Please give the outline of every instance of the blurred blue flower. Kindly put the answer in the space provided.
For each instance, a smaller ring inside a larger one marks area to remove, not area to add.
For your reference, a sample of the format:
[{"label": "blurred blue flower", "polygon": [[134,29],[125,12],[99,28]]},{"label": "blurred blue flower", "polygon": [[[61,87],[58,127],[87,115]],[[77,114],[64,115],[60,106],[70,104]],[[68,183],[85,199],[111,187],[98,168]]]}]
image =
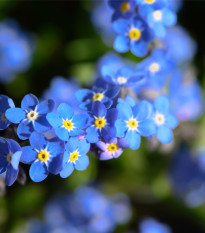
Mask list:
[{"label": "blurred blue flower", "polygon": [[94,143],[98,141],[101,137],[105,139],[105,140],[109,140],[116,137],[116,133],[115,122],[117,120],[118,110],[114,108],[107,110],[104,104],[99,101],[95,101],[93,105],[92,112],[90,115],[91,118],[90,125],[86,130],[86,138],[90,143]]},{"label": "blurred blue flower", "polygon": [[146,21],[151,28],[152,28],[154,32],[156,37],[161,38],[165,37],[167,31],[167,27],[171,27],[175,25],[177,21],[177,17],[175,13],[170,9],[166,7],[163,7],[165,8],[153,10],[149,12],[149,13],[146,17]]},{"label": "blurred blue flower", "polygon": [[0,95],[0,130],[3,130],[7,128],[11,123],[6,117],[5,114],[6,110],[10,108],[14,108],[15,106],[12,99],[11,100],[8,96],[2,95]]},{"label": "blurred blue flower", "polygon": [[169,56],[172,61],[178,64],[185,63],[190,63],[194,56],[196,52],[197,48],[195,41],[191,38],[187,31],[180,26],[177,26],[167,30],[167,33],[165,37],[162,41],[163,44],[167,51],[168,56]]},{"label": "blurred blue flower", "polygon": [[196,151],[191,151],[190,148],[182,147],[175,154],[171,162],[170,169],[170,178],[174,194],[179,198],[185,201],[186,204],[190,207],[195,208],[201,205],[205,202],[205,181],[204,158],[204,150]]},{"label": "blurred blue flower", "polygon": [[122,153],[124,148],[128,148],[129,146],[127,141],[123,138],[117,139],[118,138],[114,138],[109,141],[105,141],[107,142],[100,141],[96,142],[96,146],[99,148],[98,155],[100,160],[107,160],[115,158],[118,158]]},{"label": "blurred blue flower", "polygon": [[85,141],[87,140],[84,139],[80,140],[77,138],[70,138],[67,143],[65,147],[66,150],[63,156],[63,168],[61,172],[60,171],[60,175],[62,178],[66,178],[67,177],[73,172],[74,168],[78,170],[85,170],[87,167],[89,163],[89,160],[87,154],[90,148],[90,144]]},{"label": "blurred blue flower", "polygon": [[141,71],[136,71],[134,68],[127,66],[122,67],[122,68],[115,73],[107,66],[103,66],[101,70],[102,75],[103,79],[110,83],[114,85],[123,86],[131,86],[136,85],[144,78],[145,74],[145,72]]},{"label": "blurred blue flower", "polygon": [[100,34],[102,38],[103,42],[109,46],[111,46],[113,42],[115,35],[115,34],[112,27],[111,20],[112,11],[108,5],[107,0],[103,0],[99,1],[92,2],[94,5],[94,7],[91,13],[91,20],[96,29]]},{"label": "blurred blue flower", "polygon": [[139,233],[170,233],[172,232],[171,228],[167,225],[156,220],[156,219],[150,217],[146,217],[148,218],[144,218],[140,223],[139,228]]},{"label": "blurred blue flower", "polygon": [[180,122],[187,121],[194,121],[198,119],[203,114],[204,110],[204,101],[201,87],[200,86],[196,79],[193,77],[187,77],[187,73],[190,76],[191,72],[190,70],[186,73],[182,71],[178,70],[176,70],[171,77],[170,82],[170,86],[169,90],[172,109],[179,120]]},{"label": "blurred blue flower", "polygon": [[118,34],[114,42],[114,47],[116,51],[121,52],[123,53],[128,51],[131,50],[131,52],[137,56],[142,57],[146,55],[148,51],[148,43],[152,41],[154,38],[153,32],[152,32],[142,18],[138,17],[135,17],[135,18],[128,20],[119,19],[113,23],[113,27],[114,29],[117,33]]},{"label": "blurred blue flower", "polygon": [[75,94],[78,101],[81,102],[80,106],[80,109],[85,110],[92,110],[92,105],[97,101],[99,101],[103,103],[106,107],[106,108],[110,108],[113,102],[112,99],[116,97],[118,94],[120,90],[120,87],[110,85],[101,78],[96,80],[92,88],[92,90],[86,89],[82,89],[78,90]]},{"label": "blurred blue flower", "polygon": [[6,172],[5,181],[6,185],[10,186],[14,183],[17,178],[19,170],[19,164],[20,158],[22,153],[21,148],[17,142],[11,139],[6,139],[2,137],[0,137],[0,149],[1,147],[0,156],[0,174]]},{"label": "blurred blue flower", "polygon": [[175,128],[178,124],[178,120],[175,116],[171,111],[170,105],[170,101],[167,96],[163,95],[161,95],[155,99],[153,106],[154,106],[154,110],[152,115],[151,118],[155,124],[157,128],[156,133],[158,139],[161,143],[170,144],[173,139],[173,134],[171,130],[171,129]]},{"label": "blurred blue flower", "polygon": [[68,141],[69,137],[72,136],[80,136],[85,134],[85,131],[83,131],[84,127],[85,129],[88,123],[89,119],[89,118],[88,114],[82,114],[74,115],[74,113],[72,107],[65,103],[61,103],[58,107],[57,109],[57,113],[48,113],[46,117],[51,126],[54,128],[56,134],[61,140]]},{"label": "blurred blue flower", "polygon": [[20,123],[17,129],[17,133],[19,138],[23,140],[28,139],[31,134],[33,131],[42,132],[49,130],[51,128],[46,118],[47,113],[51,112],[53,110],[54,106],[54,101],[50,99],[39,103],[37,97],[32,94],[27,94],[23,99],[21,103],[21,108],[11,108],[6,111],[6,118],[10,121],[17,124]]},{"label": "blurred blue flower", "polygon": [[64,142],[59,140],[56,138],[50,139],[52,140],[47,140],[42,134],[35,132],[33,132],[29,138],[30,144],[32,146],[28,146],[22,147],[22,155],[20,161],[26,164],[31,164],[30,171],[29,169],[29,174],[31,178],[34,182],[39,182],[43,180],[48,176],[49,172],[53,174],[59,174],[62,169],[63,162],[62,157],[63,152],[64,154]]},{"label": "blurred blue flower", "polygon": [[119,1],[113,0],[108,0],[108,3],[109,5],[113,10],[114,11],[112,15],[112,21],[115,21],[120,18],[129,19],[134,15],[135,11],[136,1],[134,0],[117,0]]},{"label": "blurred blue flower", "polygon": [[80,86],[75,80],[71,79],[67,79],[61,76],[57,76],[53,78],[50,84],[50,88],[45,91],[43,95],[43,99],[52,99],[54,100],[56,105],[55,107],[57,108],[61,103],[65,103],[70,105],[73,108],[74,112],[78,112],[79,111],[78,107],[79,103],[76,98],[75,96],[75,92],[80,88]]},{"label": "blurred blue flower", "polygon": [[7,20],[1,23],[0,24],[0,56],[0,82],[5,83],[10,82],[14,79],[16,75],[25,71],[30,67],[34,50],[34,41],[29,34],[21,30],[17,22],[13,20]]},{"label": "blurred blue flower", "polygon": [[137,65],[137,69],[146,72],[146,81],[145,85],[152,86],[150,87],[156,88],[154,87],[161,88],[167,80],[168,76],[169,75],[170,75],[173,70],[174,66],[173,62],[169,59],[166,53],[163,49],[154,49],[149,57],[145,59]]},{"label": "blurred blue flower", "polygon": [[137,103],[132,107],[126,102],[122,100],[117,105],[119,119],[117,120],[115,124],[117,129],[117,137],[125,137],[125,138],[129,144],[130,148],[134,150],[139,148],[141,140],[140,134],[141,135],[147,137],[152,135],[156,132],[154,123],[151,119],[147,119],[150,113],[150,104],[146,101],[145,100],[138,103]]}]

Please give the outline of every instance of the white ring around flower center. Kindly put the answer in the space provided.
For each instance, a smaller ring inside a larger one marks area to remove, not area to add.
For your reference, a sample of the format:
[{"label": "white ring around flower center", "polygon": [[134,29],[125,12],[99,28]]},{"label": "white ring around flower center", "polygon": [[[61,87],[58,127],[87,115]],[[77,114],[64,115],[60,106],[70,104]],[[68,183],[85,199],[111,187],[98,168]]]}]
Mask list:
[{"label": "white ring around flower center", "polygon": [[163,125],[165,122],[165,116],[162,114],[157,112],[155,115],[154,120],[158,126]]},{"label": "white ring around flower center", "polygon": [[161,21],[162,19],[162,12],[159,10],[157,10],[153,12],[153,16],[156,22],[157,21]]},{"label": "white ring around flower center", "polygon": [[39,116],[38,112],[36,110],[32,110],[26,114],[28,115],[26,116],[28,121],[34,122]]},{"label": "white ring around flower center", "polygon": [[127,79],[121,76],[117,78],[117,82],[120,84],[124,84],[127,83]]},{"label": "white ring around flower center", "polygon": [[153,62],[149,67],[149,71],[153,73],[158,72],[160,70],[160,66],[157,62]]}]

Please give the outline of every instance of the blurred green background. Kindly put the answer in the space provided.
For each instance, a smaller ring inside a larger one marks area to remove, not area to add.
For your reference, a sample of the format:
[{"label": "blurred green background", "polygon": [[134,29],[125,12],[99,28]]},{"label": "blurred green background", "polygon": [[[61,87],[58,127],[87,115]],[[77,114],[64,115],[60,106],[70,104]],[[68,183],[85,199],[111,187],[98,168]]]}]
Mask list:
[{"label": "blurred green background", "polygon": [[[12,187],[7,188],[6,195],[0,198],[0,233],[13,233],[22,232],[22,229],[28,218],[34,216],[41,217],[44,203],[56,192],[70,192],[79,185],[99,182],[103,191],[111,195],[117,192],[125,192],[131,197],[134,215],[129,226],[119,227],[115,232],[121,232],[125,229],[136,229],[137,222],[141,216],[151,215],[170,225],[174,233],[189,232],[196,233],[205,232],[205,205],[195,209],[188,209],[181,201],[174,199],[167,174],[167,169],[171,155],[157,152],[148,152],[146,148],[146,141],[143,141],[141,148],[137,151],[126,150],[118,159],[104,162],[99,162],[90,152],[90,164],[87,170],[82,172],[75,171],[69,178],[65,179],[58,177],[53,177],[40,183],[33,183],[29,179],[23,187],[16,182]],[[101,38],[96,32],[90,19],[92,1],[13,1],[0,1],[0,20],[11,18],[18,21],[22,29],[33,32],[36,37],[37,46],[32,65],[28,71],[19,75],[12,83],[5,85],[0,85],[0,93],[10,96],[18,106],[24,94],[32,93],[40,97],[45,89],[49,87],[50,82],[53,77],[59,75],[66,77],[74,77],[84,86],[91,84],[97,59],[107,51],[113,50],[102,42]],[[198,45],[198,52],[195,58],[194,63],[198,70],[198,79],[205,88],[204,70],[205,56],[205,32],[203,23],[205,22],[205,1],[184,1],[184,6],[179,13],[179,23],[186,28],[196,41]],[[204,120],[199,121],[201,129],[201,136],[203,139]],[[132,54],[127,54],[128,57],[133,58]],[[28,167],[24,168],[28,173]],[[202,138],[197,138],[196,142]]]}]

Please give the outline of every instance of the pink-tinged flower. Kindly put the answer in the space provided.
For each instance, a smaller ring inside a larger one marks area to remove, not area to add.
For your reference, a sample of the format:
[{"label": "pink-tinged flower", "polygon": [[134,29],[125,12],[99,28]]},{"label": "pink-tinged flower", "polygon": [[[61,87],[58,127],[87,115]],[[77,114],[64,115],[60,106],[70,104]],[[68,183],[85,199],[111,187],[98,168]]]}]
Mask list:
[{"label": "pink-tinged flower", "polygon": [[126,140],[127,139],[121,138],[119,139],[115,138],[108,142],[98,141],[96,144],[97,148],[99,148],[98,155],[100,160],[107,160],[115,158],[118,158],[122,153],[124,148],[128,148],[129,146]]}]

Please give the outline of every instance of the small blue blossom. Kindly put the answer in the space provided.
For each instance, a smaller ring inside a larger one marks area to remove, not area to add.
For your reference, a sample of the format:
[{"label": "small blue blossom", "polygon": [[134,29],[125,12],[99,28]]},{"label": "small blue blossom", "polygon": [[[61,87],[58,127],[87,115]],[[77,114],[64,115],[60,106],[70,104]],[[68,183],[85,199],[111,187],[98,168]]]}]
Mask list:
[{"label": "small blue blossom", "polygon": [[2,95],[0,95],[0,130],[3,130],[7,128],[11,123],[6,117],[5,114],[6,110],[10,108],[14,108],[15,106],[12,99],[11,100],[8,96]]},{"label": "small blue blossom", "polygon": [[23,140],[28,139],[32,132],[35,131],[40,132],[40,133],[48,130],[51,128],[46,118],[47,113],[51,112],[53,110],[54,106],[54,101],[50,99],[39,103],[37,97],[32,94],[27,94],[23,99],[21,103],[21,108],[11,108],[6,111],[6,118],[10,121],[19,125],[17,129],[17,133],[19,138]]},{"label": "small blue blossom", "polygon": [[127,103],[126,102],[121,100],[118,104],[117,107],[119,114],[119,118],[116,122],[117,133],[117,137],[125,137],[125,138],[129,144],[130,148],[134,150],[134,149],[138,149],[140,145],[141,139],[140,135],[147,137],[152,135],[156,132],[154,123],[151,120],[147,119],[150,113],[151,104],[146,101],[142,101],[138,103],[137,103],[132,107]]},{"label": "small blue blossom", "polygon": [[97,151],[100,160],[107,160],[115,158],[118,158],[122,153],[124,148],[128,148],[129,146],[127,142],[124,138],[119,138],[121,139],[114,138],[109,141],[105,142],[104,141],[100,141],[96,142],[96,145],[99,149],[98,153]]},{"label": "small blue blossom", "polygon": [[34,50],[35,44],[34,46],[34,41],[31,35],[30,35],[24,31],[21,30],[17,22],[13,20],[7,20],[5,21],[0,23],[0,48],[1,52],[0,63],[0,82],[5,83],[11,82],[16,76],[16,75],[25,71],[30,67]]},{"label": "small blue blossom", "polygon": [[168,0],[136,0],[136,1],[139,6],[139,13],[143,16],[144,16],[148,15],[151,11],[160,9],[166,6]]},{"label": "small blue blossom", "polygon": [[60,139],[64,141],[68,141],[69,137],[72,136],[80,136],[85,134],[85,131],[82,130],[86,128],[89,120],[89,118],[88,114],[81,114],[75,115],[71,106],[65,103],[61,103],[57,109],[57,113],[48,113],[46,117],[51,126],[54,128],[56,134]]},{"label": "small blue blossom", "polygon": [[11,139],[7,139],[0,137],[0,149],[1,147],[0,154],[0,174],[6,172],[6,174],[5,181],[6,185],[10,186],[14,183],[17,178],[19,170],[19,164],[20,158],[22,153],[21,148],[17,142]]},{"label": "small blue blossom", "polygon": [[167,225],[160,222],[150,217],[148,217],[144,219],[140,222],[139,231],[139,233],[172,233],[172,232],[171,228]]},{"label": "small blue blossom", "polygon": [[176,14],[170,9],[166,7],[163,7],[165,8],[150,11],[146,18],[146,21],[151,28],[152,28],[154,32],[156,37],[161,38],[165,37],[167,31],[167,27],[170,27],[175,25],[177,20]]},{"label": "small blue blossom", "polygon": [[144,78],[145,74],[145,72],[141,71],[137,71],[133,68],[128,66],[123,67],[115,73],[107,66],[103,66],[105,67],[102,67],[102,77],[109,83],[120,86],[131,86],[136,85]]},{"label": "small blue blossom", "polygon": [[97,79],[94,84],[92,90],[86,89],[81,89],[79,90],[75,93],[76,95],[77,100],[82,103],[79,107],[83,110],[89,110],[89,112],[92,108],[93,103],[95,103],[95,101],[100,101],[107,107],[105,108],[110,108],[113,102],[112,99],[116,97],[118,94],[120,90],[120,87],[110,85],[101,78],[99,79]]},{"label": "small blue blossom", "polygon": [[147,84],[152,87],[154,87],[161,88],[167,80],[168,75],[173,71],[174,65],[170,60],[167,55],[165,51],[161,49],[157,49],[153,50],[151,55],[140,63],[138,64],[137,69],[146,72],[146,80],[147,78],[146,84]]},{"label": "small blue blossom", "polygon": [[61,103],[65,103],[70,105],[76,112],[80,110],[77,107],[79,103],[76,98],[75,96],[75,92],[80,88],[80,85],[73,79],[67,79],[63,77],[59,76],[57,76],[53,78],[50,84],[50,87],[44,92],[43,97],[45,99],[52,99],[54,100],[56,105],[55,107],[57,108]]},{"label": "small blue blossom", "polygon": [[90,122],[91,126],[89,126],[86,130],[86,140],[87,138],[88,142],[93,143],[97,142],[100,138],[105,138],[103,139],[109,140],[116,137],[116,133],[115,122],[117,118],[118,111],[114,108],[107,110],[104,105],[100,101],[96,101],[93,105],[92,112],[90,115],[91,119]]},{"label": "small blue blossom", "polygon": [[114,21],[120,18],[129,19],[134,15],[135,11],[136,1],[134,0],[117,0],[119,1],[113,0],[108,0],[108,3],[110,7],[114,10],[112,17],[112,21]]},{"label": "small blue blossom", "polygon": [[30,171],[29,169],[29,174],[31,178],[34,182],[39,182],[43,180],[48,176],[49,172],[56,175],[59,174],[62,169],[63,162],[62,155],[64,152],[64,142],[59,140],[56,138],[50,139],[52,140],[47,140],[42,134],[35,132],[33,132],[30,137],[29,139],[30,143],[31,146],[26,146],[22,148],[22,154],[21,159],[20,161],[26,164],[31,164]]},{"label": "small blue blossom", "polygon": [[142,57],[146,55],[148,51],[148,43],[152,41],[154,38],[153,33],[143,19],[139,17],[135,17],[135,18],[128,20],[119,19],[113,23],[113,27],[117,34],[118,34],[114,42],[114,48],[119,52],[126,52],[130,50],[133,54],[137,56]]},{"label": "small blue blossom", "polygon": [[79,140],[78,138],[70,138],[67,143],[65,147],[65,152],[63,156],[63,168],[61,172],[60,171],[60,175],[62,178],[66,178],[67,177],[73,172],[74,168],[78,170],[85,170],[87,167],[89,163],[89,160],[87,155],[86,155],[90,148],[90,144],[86,142],[86,139]]},{"label": "small blue blossom", "polygon": [[157,129],[156,131],[156,135],[159,141],[162,143],[168,144],[172,142],[173,138],[173,134],[171,130],[171,129],[175,128],[178,124],[178,121],[174,114],[172,114],[170,107],[170,102],[167,96],[163,95],[160,95],[160,96],[156,98],[153,105],[154,107],[153,113],[151,117],[151,118],[155,124]]}]

